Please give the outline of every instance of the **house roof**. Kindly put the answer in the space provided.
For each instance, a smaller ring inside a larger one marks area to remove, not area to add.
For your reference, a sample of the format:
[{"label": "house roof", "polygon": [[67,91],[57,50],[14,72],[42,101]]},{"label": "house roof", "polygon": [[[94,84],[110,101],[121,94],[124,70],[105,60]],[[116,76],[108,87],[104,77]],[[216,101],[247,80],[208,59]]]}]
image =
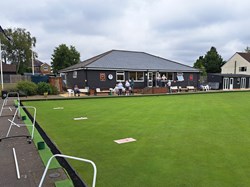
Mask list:
[{"label": "house roof", "polygon": [[249,62],[250,62],[250,53],[238,52],[237,52],[239,55]]},{"label": "house roof", "polygon": [[143,52],[130,51],[118,50],[112,50],[93,57],[89,59],[69,67],[59,71],[60,72],[74,71],[79,69],[114,70],[125,70],[146,71],[156,71],[179,72],[199,72],[199,70],[183,64],[173,61],[156,56]]},{"label": "house roof", "polygon": [[34,62],[34,66],[39,67],[44,64],[44,63],[40,61],[37,59],[35,59]]},{"label": "house roof", "polygon": [[6,64],[4,63],[2,64],[3,68],[3,72],[6,73],[16,73],[16,65],[12,64]]},{"label": "house roof", "polygon": [[49,64],[45,63],[44,63],[40,66],[51,66]]}]

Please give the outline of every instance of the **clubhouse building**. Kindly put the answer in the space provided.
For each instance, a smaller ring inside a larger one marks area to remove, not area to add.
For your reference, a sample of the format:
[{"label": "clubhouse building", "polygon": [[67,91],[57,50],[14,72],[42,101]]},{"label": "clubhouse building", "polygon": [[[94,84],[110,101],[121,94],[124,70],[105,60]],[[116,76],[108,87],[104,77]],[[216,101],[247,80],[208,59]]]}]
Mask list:
[{"label": "clubhouse building", "polygon": [[198,87],[199,85],[200,74],[199,70],[183,64],[156,56],[144,52],[117,50],[112,50],[93,57],[84,61],[59,71],[67,88],[73,88],[75,84],[80,88],[88,87],[90,89],[97,89],[95,88],[105,89],[114,88],[119,81],[123,83],[127,80],[134,80],[134,89],[157,88],[164,87],[169,79],[173,85],[185,87],[186,86],[191,86]]}]

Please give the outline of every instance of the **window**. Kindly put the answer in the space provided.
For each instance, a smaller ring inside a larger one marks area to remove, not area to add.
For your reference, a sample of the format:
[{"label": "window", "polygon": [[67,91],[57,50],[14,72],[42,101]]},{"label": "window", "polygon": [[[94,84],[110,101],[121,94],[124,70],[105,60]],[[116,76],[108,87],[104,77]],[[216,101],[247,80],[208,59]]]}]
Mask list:
[{"label": "window", "polygon": [[174,73],[169,73],[171,72],[167,73],[167,79],[170,80],[174,80]]},{"label": "window", "polygon": [[35,67],[34,70],[36,73],[40,73],[40,67]]},{"label": "window", "polygon": [[49,70],[48,66],[44,66],[43,69],[44,71],[48,71]]},{"label": "window", "polygon": [[143,82],[144,80],[144,72],[129,72],[129,79],[132,79],[133,77],[134,81],[139,82]]},{"label": "window", "polygon": [[240,78],[237,78],[237,84],[240,84]]},{"label": "window", "polygon": [[124,72],[116,72],[116,77],[117,81],[125,81],[125,76]]},{"label": "window", "polygon": [[74,71],[73,74],[73,78],[77,78],[77,71]]},{"label": "window", "polygon": [[167,80],[174,80],[174,73],[172,72],[165,72],[167,73],[163,72],[159,72],[160,77],[163,77],[161,76],[165,75]]},{"label": "window", "polygon": [[239,72],[246,72],[247,71],[247,67],[239,67]]}]

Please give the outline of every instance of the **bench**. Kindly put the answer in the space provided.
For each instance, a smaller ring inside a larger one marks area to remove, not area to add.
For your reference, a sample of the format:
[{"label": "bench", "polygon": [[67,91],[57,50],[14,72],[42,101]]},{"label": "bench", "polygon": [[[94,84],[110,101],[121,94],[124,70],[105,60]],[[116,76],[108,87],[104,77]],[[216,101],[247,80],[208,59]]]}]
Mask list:
[{"label": "bench", "polygon": [[179,91],[183,92],[181,91],[188,92],[188,88],[184,87],[181,87],[180,85],[179,90]]},{"label": "bench", "polygon": [[185,88],[187,88],[189,92],[189,90],[192,91],[196,91],[196,88],[193,86],[188,86]]},{"label": "bench", "polygon": [[81,88],[83,89],[79,89],[80,93],[85,93],[83,94],[89,95],[89,88]]},{"label": "bench", "polygon": [[110,94],[111,92],[111,90],[101,90],[100,88],[96,88],[95,92],[96,96],[98,94]]},{"label": "bench", "polygon": [[171,92],[178,92],[178,86],[171,86],[170,89]]},{"label": "bench", "polygon": [[[87,94],[88,96],[89,92],[89,88],[83,88],[79,89],[79,92],[82,93]],[[74,96],[75,94],[74,90],[72,89],[67,89],[68,95],[69,96]],[[78,92],[78,94],[79,94],[79,93]]]}]

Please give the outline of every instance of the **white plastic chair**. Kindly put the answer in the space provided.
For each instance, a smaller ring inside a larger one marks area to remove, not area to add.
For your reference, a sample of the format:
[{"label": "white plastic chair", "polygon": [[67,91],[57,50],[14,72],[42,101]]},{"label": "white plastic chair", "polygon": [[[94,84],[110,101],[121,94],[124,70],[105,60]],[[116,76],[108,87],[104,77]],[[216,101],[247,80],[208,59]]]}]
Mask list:
[{"label": "white plastic chair", "polygon": [[96,92],[99,93],[101,92],[100,88],[96,88]]},{"label": "white plastic chair", "polygon": [[69,96],[73,95],[74,97],[74,90],[72,89],[67,89],[68,93],[68,97]]}]

